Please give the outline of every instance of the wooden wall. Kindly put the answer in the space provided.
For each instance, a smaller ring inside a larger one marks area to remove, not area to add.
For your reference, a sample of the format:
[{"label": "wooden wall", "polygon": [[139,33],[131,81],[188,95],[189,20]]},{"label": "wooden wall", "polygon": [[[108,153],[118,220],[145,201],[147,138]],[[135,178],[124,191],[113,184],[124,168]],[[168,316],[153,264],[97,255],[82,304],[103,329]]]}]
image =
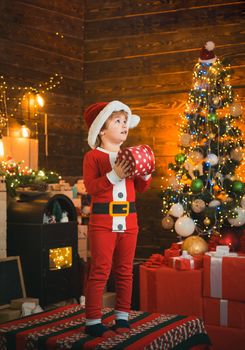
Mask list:
[{"label": "wooden wall", "polygon": [[[191,86],[193,68],[198,59],[200,49],[206,41],[213,40],[216,44],[216,54],[230,63],[234,71],[231,83],[244,103],[245,71],[244,23],[243,13],[245,8],[245,1],[212,0],[214,1],[182,0],[157,0],[153,1],[137,0],[132,1],[122,0],[88,0],[86,4],[85,21],[84,82],[84,93],[85,105],[98,101],[106,101],[118,99],[130,105],[133,111],[141,116],[141,122],[138,128],[130,132],[128,144],[133,145],[147,143],[152,147],[156,156],[156,170],[151,190],[139,197],[138,203],[141,232],[139,239],[139,246],[148,246],[148,248],[167,246],[173,237],[164,233],[161,227],[161,200],[159,195],[161,182],[161,176],[166,174],[167,165],[177,152],[178,121],[179,113],[183,111],[187,96]],[[139,254],[144,254],[143,249]]]},{"label": "wooden wall", "polygon": [[[37,118],[39,133],[39,166],[58,171],[62,175],[81,175],[83,146],[85,136],[83,130],[83,125],[81,121],[81,112],[84,101],[83,96],[84,15],[84,1],[74,0],[54,0],[50,1],[44,0],[0,0],[0,75],[4,75],[5,79],[10,86],[32,86],[37,87],[41,83],[47,81],[56,73],[63,76],[63,80],[59,87],[54,89],[50,92],[45,93],[45,106]],[[45,157],[44,134],[44,112],[48,113],[49,157]],[[9,111],[11,111],[13,99],[9,103]]]},{"label": "wooden wall", "polygon": [[177,152],[178,120],[179,114],[183,111],[191,83],[193,67],[197,61],[200,49],[207,40],[213,40],[216,44],[216,54],[230,63],[234,71],[231,83],[244,103],[245,78],[244,17],[245,1],[213,0],[86,0],[0,0],[0,71],[10,83],[23,86],[35,84],[45,81],[56,72],[65,77],[60,87],[46,94],[44,111],[48,113],[49,139],[49,157],[44,155],[43,113],[39,115],[40,165],[58,171],[63,175],[81,176],[82,155],[89,149],[86,141],[87,131],[81,116],[85,107],[94,102],[118,99],[130,105],[133,111],[141,116],[141,122],[138,128],[131,131],[127,144],[133,145],[147,143],[153,148],[156,156],[156,170],[151,188],[148,192],[139,197],[138,204],[141,232],[139,239],[139,254],[144,255],[143,247],[148,247],[147,254],[155,248],[167,246],[174,237],[164,233],[161,227],[161,203],[160,194],[161,176],[166,174],[166,166]]}]

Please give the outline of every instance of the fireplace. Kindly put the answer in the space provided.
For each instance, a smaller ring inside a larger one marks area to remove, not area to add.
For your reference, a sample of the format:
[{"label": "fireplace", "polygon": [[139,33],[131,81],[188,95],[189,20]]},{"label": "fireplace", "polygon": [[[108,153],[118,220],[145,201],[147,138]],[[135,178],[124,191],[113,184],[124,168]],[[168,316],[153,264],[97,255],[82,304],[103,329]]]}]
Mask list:
[{"label": "fireplace", "polygon": [[[78,299],[80,295],[79,261],[77,235],[77,221],[76,210],[71,200],[66,196],[62,194],[53,195],[47,192],[36,195],[32,193],[22,193],[21,198],[12,200],[8,205],[7,214],[7,252],[8,256],[20,256],[22,265],[27,295],[31,297],[35,297],[39,298],[41,307],[49,304],[72,298]],[[57,218],[60,214],[65,213],[67,222],[61,222],[55,218],[55,210]],[[47,217],[51,217],[51,223],[48,223]]]}]

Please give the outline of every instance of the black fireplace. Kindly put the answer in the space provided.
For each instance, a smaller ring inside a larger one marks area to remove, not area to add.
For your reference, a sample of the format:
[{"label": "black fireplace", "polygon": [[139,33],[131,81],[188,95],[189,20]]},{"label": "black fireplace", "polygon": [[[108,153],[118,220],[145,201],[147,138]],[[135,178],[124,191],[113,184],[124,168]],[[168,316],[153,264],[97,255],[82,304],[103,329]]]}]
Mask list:
[{"label": "black fireplace", "polygon": [[80,294],[79,259],[78,254],[77,231],[77,221],[76,210],[71,200],[66,196],[62,194],[53,195],[48,192],[36,194],[26,192],[22,194],[20,198],[12,200],[8,203],[7,216],[7,252],[8,256],[20,256],[23,270],[27,296],[39,298],[41,307],[53,303],[72,298],[79,298]]}]

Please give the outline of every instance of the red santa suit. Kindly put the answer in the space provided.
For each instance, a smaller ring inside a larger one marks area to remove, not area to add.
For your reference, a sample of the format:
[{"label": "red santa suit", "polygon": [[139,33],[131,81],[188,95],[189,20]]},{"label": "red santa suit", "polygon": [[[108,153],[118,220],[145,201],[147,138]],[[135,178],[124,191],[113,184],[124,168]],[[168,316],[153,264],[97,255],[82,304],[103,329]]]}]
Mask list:
[{"label": "red santa suit", "polygon": [[116,174],[113,169],[117,155],[117,153],[108,151],[99,147],[90,151],[85,155],[83,165],[83,173],[85,186],[92,199],[89,226],[89,236],[91,252],[91,266],[86,291],[86,319],[97,319],[101,318],[102,299],[103,292],[111,270],[112,264],[116,283],[116,293],[117,297],[116,302],[115,309],[121,311],[129,312],[130,308],[132,289],[132,269],[138,230],[137,216],[135,208],[135,191],[142,192],[148,189],[151,180],[151,176],[120,179]]}]

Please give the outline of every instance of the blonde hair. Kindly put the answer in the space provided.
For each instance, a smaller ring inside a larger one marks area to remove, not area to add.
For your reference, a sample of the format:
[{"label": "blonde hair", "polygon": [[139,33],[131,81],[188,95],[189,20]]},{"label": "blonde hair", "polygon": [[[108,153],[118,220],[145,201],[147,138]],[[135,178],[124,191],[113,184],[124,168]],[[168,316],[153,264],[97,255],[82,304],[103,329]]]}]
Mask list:
[{"label": "blonde hair", "polygon": [[[100,132],[107,128],[108,124],[116,115],[120,113],[120,114],[123,113],[127,119],[128,117],[128,113],[124,110],[119,110],[121,111],[116,111],[112,112],[112,113],[107,119],[100,130]],[[102,141],[101,138],[100,134],[98,134],[95,142],[95,148],[99,147],[100,146]]]}]

